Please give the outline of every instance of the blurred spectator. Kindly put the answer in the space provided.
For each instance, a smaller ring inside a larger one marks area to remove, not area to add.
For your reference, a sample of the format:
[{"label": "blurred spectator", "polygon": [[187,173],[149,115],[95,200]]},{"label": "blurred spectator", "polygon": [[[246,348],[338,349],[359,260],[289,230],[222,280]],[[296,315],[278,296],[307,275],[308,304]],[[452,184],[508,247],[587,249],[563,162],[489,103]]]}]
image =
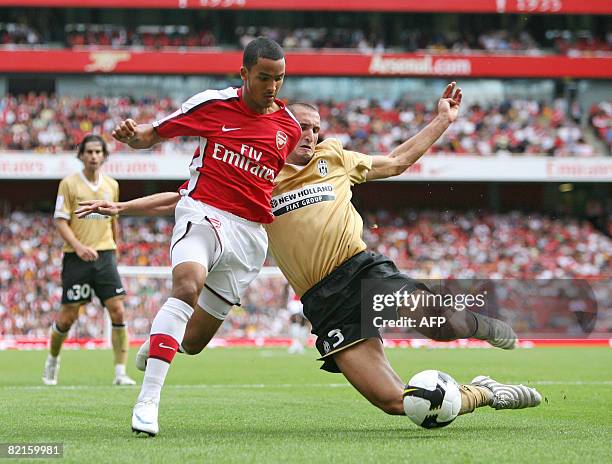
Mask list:
[{"label": "blurred spectator", "polygon": [[612,101],[604,101],[592,106],[590,111],[589,122],[594,131],[597,136],[607,147],[609,155],[612,148]]}]

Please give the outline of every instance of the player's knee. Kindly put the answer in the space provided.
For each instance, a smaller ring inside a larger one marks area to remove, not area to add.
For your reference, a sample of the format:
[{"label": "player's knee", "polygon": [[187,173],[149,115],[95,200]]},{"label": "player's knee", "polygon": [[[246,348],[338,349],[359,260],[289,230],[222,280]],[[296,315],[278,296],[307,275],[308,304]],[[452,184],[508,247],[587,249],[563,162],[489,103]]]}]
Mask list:
[{"label": "player's knee", "polygon": [[79,306],[74,307],[72,306],[62,306],[62,307],[57,319],[56,324],[59,330],[64,331],[68,331],[74,323],[78,317]]},{"label": "player's knee", "polygon": [[202,287],[198,285],[196,281],[192,280],[187,280],[177,284],[173,286],[172,296],[183,301],[194,308],[197,303],[198,297]]},{"label": "player's knee", "polygon": [[106,306],[110,317],[113,324],[124,324],[124,319],[125,313],[124,308],[122,304],[114,304]]},{"label": "player's knee", "polygon": [[71,328],[74,322],[74,320],[68,320],[64,318],[60,317],[59,316],[55,322],[55,326],[57,330],[63,333],[67,333]]}]

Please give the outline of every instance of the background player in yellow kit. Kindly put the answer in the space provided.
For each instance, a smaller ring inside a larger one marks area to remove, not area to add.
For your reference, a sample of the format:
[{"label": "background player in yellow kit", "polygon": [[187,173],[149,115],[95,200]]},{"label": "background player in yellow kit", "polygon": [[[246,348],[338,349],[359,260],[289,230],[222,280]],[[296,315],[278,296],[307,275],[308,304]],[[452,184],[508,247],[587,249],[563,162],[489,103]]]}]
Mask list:
[{"label": "background player in yellow kit", "polygon": [[128,334],[124,319],[123,299],[125,292],[117,268],[116,258],[118,227],[117,219],[97,214],[90,215],[85,218],[78,218],[74,212],[79,201],[88,200],[99,200],[118,201],[119,188],[116,180],[100,172],[102,165],[109,155],[106,144],[102,138],[96,135],[87,135],[79,144],[77,157],[83,162],[84,170],[68,176],[60,182],[54,214],[57,229],[64,241],[62,272],[62,304],[57,318],[51,327],[50,350],[44,367],[43,382],[47,385],[56,385],[58,381],[59,362],[62,345],[78,315],[79,308],[92,300],[93,291],[109,312],[112,323],[112,345],[114,353],[115,372],[114,385],[135,385],[135,381],[126,375],[126,364],[128,352]]}]

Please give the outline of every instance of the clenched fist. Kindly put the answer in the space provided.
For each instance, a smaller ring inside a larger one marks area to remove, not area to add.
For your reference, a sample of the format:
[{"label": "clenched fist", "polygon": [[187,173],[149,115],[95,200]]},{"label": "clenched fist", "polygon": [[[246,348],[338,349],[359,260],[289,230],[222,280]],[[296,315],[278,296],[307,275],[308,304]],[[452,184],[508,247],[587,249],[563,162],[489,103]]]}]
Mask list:
[{"label": "clenched fist", "polygon": [[118,124],[112,132],[111,134],[113,138],[123,143],[128,143],[133,140],[136,135],[136,128],[138,124],[132,119],[126,119]]}]

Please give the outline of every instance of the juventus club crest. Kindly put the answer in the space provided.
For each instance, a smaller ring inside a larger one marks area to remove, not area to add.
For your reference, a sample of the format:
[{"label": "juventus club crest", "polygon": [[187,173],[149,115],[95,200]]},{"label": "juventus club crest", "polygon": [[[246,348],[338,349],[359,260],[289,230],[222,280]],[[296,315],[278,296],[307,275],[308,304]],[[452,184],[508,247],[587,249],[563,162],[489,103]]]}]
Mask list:
[{"label": "juventus club crest", "polygon": [[284,132],[279,130],[276,134],[276,145],[279,150],[282,150],[286,145],[288,138],[288,137]]},{"label": "juventus club crest", "polygon": [[321,177],[325,177],[328,173],[328,168],[327,161],[323,159],[322,159],[317,162],[317,166],[318,172]]}]

